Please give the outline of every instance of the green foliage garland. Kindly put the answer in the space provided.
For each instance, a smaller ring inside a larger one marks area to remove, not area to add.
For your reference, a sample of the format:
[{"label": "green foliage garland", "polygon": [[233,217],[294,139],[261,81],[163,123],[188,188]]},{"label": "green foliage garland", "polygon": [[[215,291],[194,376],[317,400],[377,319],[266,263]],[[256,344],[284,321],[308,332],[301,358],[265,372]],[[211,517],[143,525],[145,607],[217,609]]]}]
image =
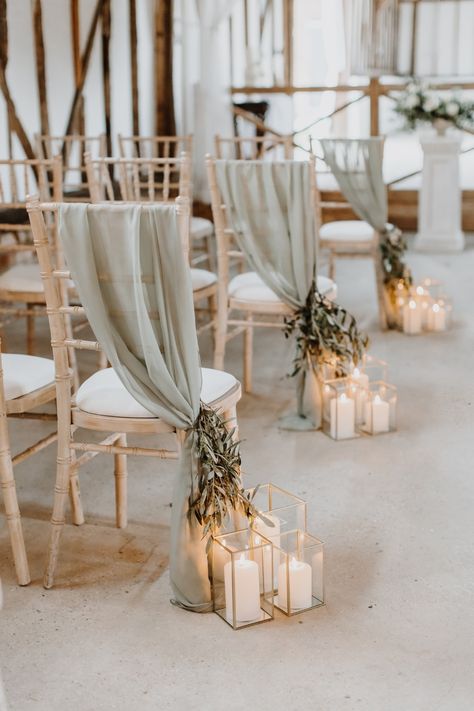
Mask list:
[{"label": "green foliage garland", "polygon": [[189,498],[189,512],[203,528],[203,537],[220,529],[232,511],[239,511],[249,519],[259,515],[250,498],[242,488],[240,474],[241,459],[240,454],[240,442],[235,439],[235,428],[227,429],[225,422],[217,412],[202,403],[200,412],[194,425],[195,441],[195,451],[198,461],[198,469],[196,483]]},{"label": "green foliage garland", "polygon": [[293,315],[285,318],[284,334],[287,338],[296,333],[296,353],[293,363],[293,370],[291,376],[297,375],[306,366],[309,358],[319,366],[326,364],[332,365],[336,356],[336,376],[346,375],[350,362],[357,364],[368,346],[369,340],[367,336],[360,333],[357,327],[355,318],[339,305],[332,302],[317,291],[315,282],[313,282],[304,305],[295,311]]}]

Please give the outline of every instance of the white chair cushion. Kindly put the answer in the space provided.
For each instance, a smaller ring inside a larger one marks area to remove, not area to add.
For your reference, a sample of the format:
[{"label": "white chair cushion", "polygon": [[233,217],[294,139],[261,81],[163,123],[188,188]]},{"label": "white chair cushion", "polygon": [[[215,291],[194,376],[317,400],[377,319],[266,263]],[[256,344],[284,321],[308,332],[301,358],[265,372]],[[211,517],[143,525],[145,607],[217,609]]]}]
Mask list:
[{"label": "white chair cushion", "polygon": [[2,353],[4,387],[5,399],[11,400],[33,392],[55,382],[55,370],[53,360],[30,355]]},{"label": "white chair cushion", "polygon": [[211,221],[201,217],[192,217],[191,221],[190,230],[192,239],[200,239],[207,236],[211,236],[214,232],[214,226]]},{"label": "white chair cushion", "polygon": [[[282,303],[278,297],[262,280],[256,272],[247,272],[236,276],[229,282],[228,291],[230,297],[242,301],[272,303]],[[330,279],[323,276],[317,276],[317,286],[319,291],[331,299],[336,298],[337,292],[337,285]]]},{"label": "white chair cushion", "polygon": [[193,268],[191,270],[191,276],[193,291],[197,291],[198,290],[209,286],[217,282],[217,275],[214,273],[203,269]]},{"label": "white chair cushion", "polygon": [[28,264],[15,264],[0,275],[0,290],[9,291],[21,291],[35,293],[42,293],[43,287],[39,265],[36,263],[30,263]]},{"label": "white chair cushion", "polygon": [[[37,263],[29,263],[25,264],[15,264],[0,275],[0,291],[13,291],[18,292],[22,291],[32,293],[41,293],[44,291],[39,264]],[[74,281],[68,278],[67,283],[69,289],[74,290]]]},{"label": "white chair cushion", "polygon": [[320,239],[348,241],[372,241],[374,234],[374,230],[367,222],[360,220],[343,220],[341,221],[334,221],[323,224],[319,229]]},{"label": "white chair cushion", "polygon": [[[134,399],[121,382],[112,368],[108,368],[96,372],[82,384],[76,394],[76,404],[83,411],[98,415],[137,418],[149,418],[154,416]],[[233,376],[225,372],[206,368],[202,368],[202,381],[201,398],[203,402],[210,404],[227,393],[236,385],[237,381]]]}]

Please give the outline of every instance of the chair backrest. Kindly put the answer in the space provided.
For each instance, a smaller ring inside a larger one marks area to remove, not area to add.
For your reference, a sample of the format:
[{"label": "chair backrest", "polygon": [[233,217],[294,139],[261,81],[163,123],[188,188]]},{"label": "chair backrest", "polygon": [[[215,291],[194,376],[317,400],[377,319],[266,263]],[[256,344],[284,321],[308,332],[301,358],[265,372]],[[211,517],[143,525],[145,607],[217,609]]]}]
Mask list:
[{"label": "chair backrest", "polygon": [[[216,160],[208,155],[206,159],[209,186],[211,197],[211,202],[217,245],[218,281],[221,298],[227,293],[227,287],[230,276],[230,267],[232,258],[242,261],[244,256],[238,247],[235,233],[230,223],[228,214],[230,206],[225,204],[217,181]],[[316,185],[315,162],[315,155],[309,155],[311,201],[316,232],[315,240],[319,229],[319,197]],[[262,164],[265,161],[253,161]]]},{"label": "chair backrest", "polygon": [[28,195],[37,193],[43,201],[49,200],[62,201],[62,163],[61,156],[50,159],[6,159],[0,160],[0,209],[17,208],[25,208]]},{"label": "chair backrest", "polygon": [[279,136],[269,133],[262,136],[245,136],[223,137],[219,135],[215,135],[215,150],[217,159],[227,159],[250,160],[264,159],[271,160],[292,159],[293,155],[293,143],[292,136]]},{"label": "chair backrest", "polygon": [[182,153],[179,157],[161,158],[100,158],[94,159],[86,153],[85,162],[90,193],[92,202],[97,202],[119,200],[130,202],[172,202],[179,196],[190,199],[192,190],[190,154]]},{"label": "chair backrest", "polygon": [[87,180],[83,155],[87,152],[94,157],[103,157],[107,155],[107,146],[105,134],[91,136],[75,134],[71,135],[58,135],[54,136],[35,134],[35,141],[38,156],[50,159],[60,154],[63,160],[62,168],[63,196],[64,201],[88,201],[89,197]]},{"label": "chair backrest", "polygon": [[143,136],[139,135],[125,136],[119,133],[117,137],[120,157],[125,158],[170,158],[179,156],[182,152],[186,152],[192,156],[193,144],[193,135],[169,136]]},{"label": "chair backrest", "polygon": [[[86,315],[83,307],[78,302],[75,294],[74,305],[70,305],[69,296],[71,273],[65,264],[60,244],[56,250],[50,238],[49,224],[57,222],[59,203],[41,203],[38,198],[31,198],[27,205],[33,237],[42,276],[51,335],[51,341],[55,365],[56,379],[58,386],[58,414],[61,406],[70,407],[70,392],[73,379],[73,373],[70,366],[71,360],[71,349],[101,351],[98,341],[73,338],[70,318],[75,315]],[[189,202],[187,198],[179,197],[175,201],[179,229],[184,256],[188,260],[189,228]],[[107,280],[108,276],[104,274],[102,279]]]}]

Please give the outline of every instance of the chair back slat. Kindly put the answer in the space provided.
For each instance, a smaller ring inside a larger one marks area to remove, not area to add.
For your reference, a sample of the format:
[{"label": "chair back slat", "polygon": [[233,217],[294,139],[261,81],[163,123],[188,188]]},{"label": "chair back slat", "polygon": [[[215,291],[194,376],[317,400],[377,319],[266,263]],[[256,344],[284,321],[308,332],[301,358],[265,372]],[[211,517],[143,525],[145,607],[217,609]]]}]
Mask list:
[{"label": "chair back slat", "polygon": [[221,159],[256,160],[267,158],[268,160],[279,159],[293,159],[293,143],[292,136],[280,136],[268,133],[262,136],[244,136],[222,137],[217,134],[215,137],[215,146],[216,158]]},{"label": "chair back slat", "polygon": [[[191,181],[190,156],[184,152],[179,158],[103,158],[93,159],[86,153],[85,161],[91,198],[93,202],[119,199],[129,202],[173,202],[179,195],[191,200],[192,188]],[[111,175],[115,177],[116,182],[115,186]]]},{"label": "chair back slat", "polygon": [[[84,156],[86,152],[95,157],[104,157],[107,152],[105,134],[91,136],[78,134],[66,135],[44,135],[36,134],[35,139],[37,152],[40,157],[52,159],[57,155],[61,154],[63,159],[62,173],[63,191],[65,201],[87,201],[91,198],[88,193],[88,186],[84,161]],[[72,191],[73,195],[69,195]]]},{"label": "chair back slat", "polygon": [[138,135],[124,136],[119,133],[118,138],[119,155],[123,158],[168,158],[177,157],[184,152],[188,153],[192,156],[193,144],[193,139],[192,135],[167,136],[144,136]]}]

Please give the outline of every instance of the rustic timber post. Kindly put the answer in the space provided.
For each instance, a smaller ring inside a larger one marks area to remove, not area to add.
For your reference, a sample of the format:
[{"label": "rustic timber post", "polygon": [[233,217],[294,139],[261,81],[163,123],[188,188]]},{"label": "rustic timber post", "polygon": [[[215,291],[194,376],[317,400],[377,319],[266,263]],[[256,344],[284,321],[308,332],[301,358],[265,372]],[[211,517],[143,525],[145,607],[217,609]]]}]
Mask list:
[{"label": "rustic timber post", "polygon": [[103,85],[104,111],[104,118],[106,139],[107,153],[108,157],[112,155],[111,126],[111,101],[110,78],[110,56],[109,52],[110,46],[111,22],[111,0],[104,0],[102,7],[102,63]]},{"label": "rustic timber post", "polygon": [[155,27],[154,60],[155,74],[155,102],[156,108],[155,131],[156,135],[176,135],[173,88],[173,0],[155,0]]},{"label": "rustic timber post", "polygon": [[17,114],[15,105],[10,93],[6,77],[6,70],[8,62],[8,36],[7,13],[7,7],[6,0],[0,0],[0,88],[5,99],[7,107],[9,130],[15,132],[21,144],[27,158],[32,159],[36,157],[28,137]]},{"label": "rustic timber post", "polygon": [[35,50],[36,68],[39,102],[41,135],[50,135],[48,111],[46,78],[45,55],[42,21],[42,9],[41,0],[32,0],[33,28],[34,34]]},{"label": "rustic timber post", "polygon": [[370,115],[370,136],[379,136],[379,98],[380,92],[379,81],[377,77],[371,77],[369,87]]},{"label": "rustic timber post", "polygon": [[[80,40],[80,27],[79,4],[79,0],[70,0],[71,34],[71,42],[74,76],[75,87],[79,85],[82,70]],[[81,95],[76,115],[76,122],[73,131],[80,135],[85,135],[84,97]]]},{"label": "rustic timber post", "polygon": [[136,0],[129,0],[129,21],[130,43],[131,84],[132,106],[132,131],[133,135],[140,135],[139,107],[138,78],[137,40],[137,29],[136,6]]},{"label": "rustic timber post", "polygon": [[80,105],[82,94],[93,46],[97,27],[101,14],[104,0],[98,0],[90,27],[85,49],[80,61],[80,73],[79,80],[76,85],[75,91],[68,118],[65,135],[70,135],[72,131]]}]

